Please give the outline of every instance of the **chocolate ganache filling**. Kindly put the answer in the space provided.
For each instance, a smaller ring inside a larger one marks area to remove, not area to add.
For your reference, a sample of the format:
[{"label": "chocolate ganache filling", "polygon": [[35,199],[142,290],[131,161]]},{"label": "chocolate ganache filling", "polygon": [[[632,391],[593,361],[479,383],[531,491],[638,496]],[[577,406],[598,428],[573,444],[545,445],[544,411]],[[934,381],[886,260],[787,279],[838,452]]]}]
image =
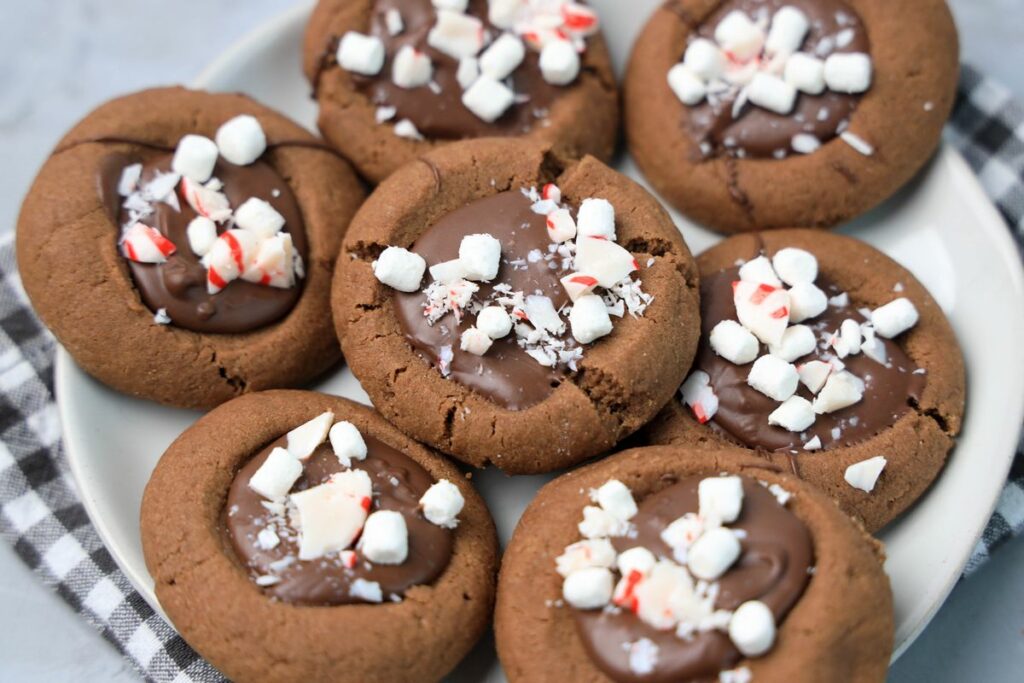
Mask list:
[{"label": "chocolate ganache filling", "polygon": [[[237,473],[230,487],[225,507],[223,535],[239,561],[255,577],[274,577],[277,581],[261,588],[268,596],[294,604],[321,606],[356,603],[365,601],[351,590],[357,580],[379,583],[385,601],[403,596],[410,587],[432,583],[447,566],[452,552],[452,532],[425,520],[418,501],[434,482],[426,471],[412,459],[371,436],[363,434],[369,452],[365,459],[353,461],[352,468],[365,471],[371,479],[373,492],[370,511],[391,510],[403,514],[408,531],[408,554],[405,561],[398,565],[372,564],[357,549],[355,566],[346,567],[339,552],[309,561],[299,560],[299,535],[282,517],[269,509],[265,499],[249,487],[250,480],[275,447],[285,447],[286,439],[280,438],[255,455]],[[290,492],[295,493],[325,483],[332,475],[345,470],[329,444],[321,444],[304,464],[304,471]],[[259,533],[268,528],[273,530],[280,542],[270,549],[258,539]]]},{"label": "chocolate ganache filling", "polygon": [[[481,119],[462,104],[463,89],[456,78],[460,61],[428,45],[428,32],[436,24],[437,12],[431,0],[378,0],[374,3],[369,33],[383,41],[387,55],[383,69],[374,77],[352,75],[357,86],[376,105],[396,108],[395,120],[409,119],[426,138],[441,139],[457,139],[486,136],[516,136],[530,131],[537,122],[546,118],[548,109],[562,89],[544,81],[539,65],[539,52],[528,47],[522,63],[509,77],[510,88],[521,97],[493,124]],[[407,89],[397,86],[392,79],[392,66],[398,50],[407,45],[428,56],[433,64],[433,86],[429,85]],[[488,21],[488,0],[470,0],[467,13],[480,19],[492,38],[503,32]],[[386,16],[390,10],[398,10],[405,27],[396,36],[389,33]]]},{"label": "chocolate ganache filling", "polygon": [[[827,89],[817,95],[798,92],[793,110],[787,114],[779,114],[748,102],[734,118],[733,111],[739,88],[686,109],[686,125],[694,139],[705,149],[705,154],[725,153],[737,156],[761,157],[785,156],[790,150],[794,136],[807,133],[822,143],[835,137],[857,106],[860,96],[837,92]],[[730,0],[721,4],[699,27],[696,35],[712,40],[718,23],[734,10],[743,11],[755,21],[770,21],[773,14],[783,6],[793,6],[805,13],[811,24],[800,50],[821,59],[835,53],[869,53],[870,45],[865,27],[855,11],[844,0]]]},{"label": "chocolate ganache filling", "polygon": [[[531,210],[532,201],[517,189],[478,200],[445,216],[421,235],[412,248],[431,266],[457,258],[462,237],[487,232],[502,244],[502,256],[497,277],[490,283],[480,281],[477,298],[486,302],[495,292],[495,284],[510,285],[511,290],[550,297],[556,311],[571,302],[559,279],[571,271],[563,268],[561,259],[546,260],[536,256],[549,254],[550,241],[545,217]],[[406,293],[394,292],[395,311],[402,328],[413,347],[427,362],[435,366],[451,353],[450,377],[503,407],[513,410],[524,409],[541,402],[551,394],[565,376],[562,370],[541,365],[518,345],[514,333],[496,341],[485,355],[479,356],[460,350],[460,334],[473,325],[474,316],[465,316],[458,322],[452,312],[430,325],[424,314],[425,297],[422,292]]]},{"label": "chocolate ganache filling", "polygon": [[[231,282],[218,294],[209,294],[207,288],[207,270],[190,247],[187,232],[190,222],[199,215],[185,200],[180,183],[175,190],[178,200],[178,209],[160,200],[152,203],[153,213],[144,219],[145,224],[154,228],[175,245],[176,251],[163,263],[142,263],[126,259],[131,276],[144,303],[155,313],[163,309],[173,326],[203,333],[244,333],[272,324],[288,314],[302,295],[302,278],[296,278],[295,284],[288,288],[272,287],[239,279]],[[232,165],[221,157],[214,168],[213,177],[219,179],[232,208],[236,208],[252,197],[268,202],[286,221],[283,230],[289,233],[296,251],[303,261],[307,261],[308,249],[300,208],[288,185],[273,167],[260,160],[245,166]],[[122,206],[117,187],[122,171],[133,163],[144,163],[141,178],[143,184],[151,180],[159,173],[170,173],[173,154],[165,153],[142,159],[122,154],[111,154],[102,163],[100,173],[101,192],[111,217],[119,227],[130,222],[130,212]],[[218,234],[225,232],[229,226],[228,222],[218,225]]]},{"label": "chocolate ganache filling", "polygon": [[[879,363],[864,354],[850,355],[842,359],[845,369],[864,381],[863,399],[853,405],[830,413],[817,415],[814,424],[799,434],[769,424],[768,417],[780,404],[746,384],[751,364],[736,365],[717,355],[708,342],[711,331],[722,320],[736,320],[732,283],[739,279],[738,268],[731,268],[702,278],[701,287],[702,329],[701,341],[694,367],[709,374],[711,387],[719,399],[718,409],[709,423],[747,447],[772,451],[802,448],[809,440],[818,437],[824,450],[851,445],[871,437],[890,426],[918,400],[926,382],[925,376],[896,342],[878,337],[884,345],[887,357],[886,365]],[[793,362],[798,366],[812,360],[830,361],[835,355],[823,340],[838,329],[844,320],[852,319],[862,324],[868,320],[847,296],[845,302],[836,299],[843,291],[821,273],[815,283],[831,300],[823,314],[801,323],[810,327],[819,343],[813,352]],[[815,396],[800,382],[796,393],[809,401]],[[768,351],[762,344],[761,353]]]},{"label": "chocolate ganache filling", "polygon": [[[715,609],[734,610],[746,601],[757,600],[766,604],[779,624],[800,598],[809,580],[814,557],[811,535],[804,523],[782,505],[767,487],[743,477],[743,504],[739,518],[728,527],[740,532],[741,553],[735,564],[717,580],[719,591],[714,603]],[[719,672],[733,667],[742,657],[726,634],[718,630],[698,631],[686,638],[678,636],[674,629],[660,631],[646,623],[630,610],[618,608],[602,610],[573,610],[578,632],[588,653],[595,663],[614,680],[623,682],[666,683],[679,681],[718,680]],[[687,513],[696,513],[699,507],[698,486],[703,477],[689,477],[640,501],[638,514],[631,520],[636,529],[636,535],[610,539],[619,554],[633,547],[645,547],[659,559],[673,559],[673,550],[661,538],[662,532],[673,522]],[[656,665],[650,673],[640,675],[631,668],[626,644],[649,638],[658,649]]]}]

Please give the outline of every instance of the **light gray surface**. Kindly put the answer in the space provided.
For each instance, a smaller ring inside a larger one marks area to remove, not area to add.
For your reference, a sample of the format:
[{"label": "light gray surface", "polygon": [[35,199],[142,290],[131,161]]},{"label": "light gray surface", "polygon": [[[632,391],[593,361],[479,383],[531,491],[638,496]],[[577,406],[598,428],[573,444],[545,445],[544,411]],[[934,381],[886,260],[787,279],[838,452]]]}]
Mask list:
[{"label": "light gray surface", "polygon": [[[172,4],[121,0],[0,0],[0,190],[0,231],[13,227],[19,204],[36,171],[59,136],[91,108],[114,95],[152,85],[188,81],[227,46],[266,19],[294,4],[287,0],[179,0]],[[958,586],[931,626],[895,666],[889,680],[898,683],[1016,680],[1024,652],[1024,539],[1011,542],[976,576]],[[0,548],[0,671],[3,681],[131,681],[137,677],[104,640],[32,576],[8,546]],[[952,0],[962,36],[964,58],[1009,86],[1024,99],[1024,19],[1020,0]]]}]

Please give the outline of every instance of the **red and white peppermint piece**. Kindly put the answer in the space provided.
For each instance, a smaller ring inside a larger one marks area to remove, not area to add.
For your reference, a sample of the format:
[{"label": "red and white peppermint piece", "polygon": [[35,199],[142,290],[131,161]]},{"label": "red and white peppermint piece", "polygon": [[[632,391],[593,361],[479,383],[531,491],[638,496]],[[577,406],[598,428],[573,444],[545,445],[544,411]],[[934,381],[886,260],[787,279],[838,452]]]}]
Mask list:
[{"label": "red and white peppermint piece", "polygon": [[254,197],[247,200],[237,208],[234,215],[235,225],[239,228],[250,231],[261,238],[268,238],[277,234],[285,225],[285,218],[267,201]]},{"label": "red and white peppermint piece", "polygon": [[801,432],[810,427],[816,421],[816,415],[811,403],[802,397],[794,395],[785,401],[768,416],[768,424],[781,427],[791,432]]},{"label": "red and white peppermint piece", "polygon": [[599,286],[609,288],[624,280],[629,274],[639,269],[639,265],[631,253],[614,242],[597,237],[589,237],[579,236],[576,242],[577,250],[575,260],[576,270],[597,277]]},{"label": "red and white peppermint piece", "polygon": [[222,192],[206,187],[195,181],[182,177],[181,182],[181,192],[189,206],[199,215],[210,219],[218,223],[228,220],[232,215],[231,207],[226,195]]},{"label": "red and white peppermint piece", "polygon": [[793,362],[802,357],[811,353],[816,349],[817,341],[812,330],[808,326],[799,324],[790,326],[785,330],[781,342],[777,345],[768,347],[771,354],[787,362]]},{"label": "red and white peppermint piece", "polygon": [[251,260],[255,257],[258,241],[254,233],[244,230],[231,229],[220,235],[203,260],[207,270],[207,289],[210,294],[215,294],[221,291],[231,282],[241,277],[246,271]]},{"label": "red and white peppermint piece", "polygon": [[588,7],[578,3],[570,2],[564,4],[561,9],[564,29],[572,34],[580,36],[592,36],[599,30],[599,18],[595,11]]},{"label": "red and white peppermint piece", "polygon": [[575,238],[577,234],[577,227],[568,209],[560,208],[547,215],[546,223],[549,239],[555,243],[561,243]]},{"label": "red and white peppermint piece", "polygon": [[797,369],[800,380],[808,389],[813,394],[817,394],[824,385],[833,370],[832,364],[818,360],[812,360],[805,363],[800,364]]},{"label": "red and white peppermint piece", "polygon": [[214,141],[203,136],[190,134],[182,137],[178,143],[172,161],[172,169],[175,173],[201,183],[207,181],[211,176],[218,157],[218,149]]},{"label": "red and white peppermint piece", "polygon": [[579,297],[575,302],[569,316],[572,335],[576,341],[582,344],[589,344],[604,336],[610,334],[613,328],[607,307],[601,297],[594,294],[588,294]]},{"label": "red and white peppermint piece", "polygon": [[810,22],[806,14],[798,8],[791,6],[783,6],[773,15],[770,29],[764,44],[765,53],[770,56],[791,54],[800,48],[810,27]]},{"label": "red and white peppermint piece", "polygon": [[215,141],[221,156],[232,164],[241,165],[247,165],[253,163],[265,152],[267,143],[265,134],[259,121],[251,115],[239,115],[229,120],[220,126],[215,136]]},{"label": "red and white peppermint piece", "polygon": [[766,355],[757,359],[752,366],[747,378],[748,385],[772,399],[781,402],[786,400],[795,393],[799,380],[799,376],[796,369],[792,364],[771,355]]},{"label": "red and white peppermint piece", "polygon": [[692,372],[682,385],[680,391],[683,401],[690,407],[698,421],[703,424],[709,421],[717,411],[719,406],[719,401],[710,384],[710,377],[705,371],[697,370]]},{"label": "red and white peppermint piece", "polygon": [[901,297],[872,311],[871,316],[871,321],[877,335],[886,338],[891,339],[914,327],[920,318],[917,309],[909,299]]},{"label": "red and white peppermint piece", "polygon": [[429,56],[409,45],[403,45],[396,54],[392,63],[392,80],[396,86],[405,89],[411,89],[427,85],[433,76],[433,66]]},{"label": "red and white peppermint piece", "polygon": [[601,567],[610,568],[615,566],[617,554],[614,548],[608,539],[589,539],[574,543],[566,547],[561,555],[556,558],[556,570],[561,576],[567,577],[575,571],[588,567]]},{"label": "red and white peppermint piece", "polygon": [[855,463],[851,465],[845,470],[844,477],[847,483],[853,487],[868,493],[872,492],[880,475],[887,464],[886,458],[882,456],[876,456],[866,460]]},{"label": "red and white peppermint piece", "polygon": [[577,609],[585,610],[598,609],[608,605],[611,600],[613,591],[613,576],[609,569],[602,567],[587,567],[575,571],[565,578],[562,589],[563,597],[567,604]]},{"label": "red and white peppermint piece", "polygon": [[557,86],[565,86],[571,84],[579,75],[581,68],[580,56],[575,47],[569,40],[550,40],[542,47],[539,64],[544,81]]},{"label": "red and white peppermint piece", "polygon": [[427,520],[438,526],[451,529],[457,528],[458,523],[458,516],[464,505],[464,499],[459,488],[448,480],[440,480],[432,485],[419,500],[420,505]]},{"label": "red and white peppermint piece", "polygon": [[437,21],[428,33],[427,41],[430,46],[457,60],[468,57],[475,57],[483,47],[485,38],[483,23],[476,17],[452,10],[440,9],[437,13]]},{"label": "red and white peppermint piece", "polygon": [[492,345],[493,341],[490,336],[475,327],[470,327],[462,332],[460,336],[460,346],[461,350],[474,355],[481,356],[485,355]]},{"label": "red and white peppermint piece", "polygon": [[524,59],[526,50],[522,40],[511,33],[503,33],[479,56],[479,66],[482,74],[498,81],[505,79],[517,69]]},{"label": "red and white peppermint piece", "polygon": [[565,329],[565,324],[554,307],[552,300],[548,296],[534,295],[526,296],[524,310],[528,320],[536,328],[546,330],[555,335],[561,335]]},{"label": "red and white peppermint piece", "polygon": [[560,281],[572,301],[576,301],[581,297],[592,293],[598,284],[597,278],[583,273],[574,273],[560,278]]},{"label": "red and white peppermint piece", "polygon": [[682,564],[686,562],[687,553],[690,547],[704,532],[705,525],[701,517],[693,513],[687,513],[672,522],[661,532],[660,537],[667,545],[673,549],[673,558]]},{"label": "red and white peppermint piece", "polygon": [[634,572],[638,572],[641,576],[649,574],[656,563],[656,558],[650,551],[640,545],[629,549],[619,554],[616,560],[616,565],[621,575],[625,577]]},{"label": "red and white peppermint piece", "polygon": [[691,573],[699,579],[710,581],[716,580],[730,568],[738,558],[741,550],[740,544],[736,535],[732,530],[722,527],[717,527],[707,531],[691,545],[687,553],[687,565]]},{"label": "red and white peppermint piece", "polygon": [[294,257],[294,249],[291,235],[287,233],[279,233],[272,237],[262,240],[259,244],[254,258],[249,264],[242,276],[245,280],[272,287],[286,289],[295,285]]},{"label": "red and white peppermint piece", "polygon": [[286,496],[303,472],[303,467],[301,462],[285,449],[281,448],[274,448],[250,479],[248,483],[249,488],[265,498],[272,500],[282,499]]},{"label": "red and white peppermint piece", "polygon": [[699,515],[710,527],[735,522],[741,513],[744,497],[741,478],[734,476],[721,476],[702,479],[698,485]]},{"label": "red and white peppermint piece", "polygon": [[744,263],[739,269],[738,273],[741,281],[752,282],[760,284],[766,284],[778,288],[782,287],[782,282],[779,278],[774,269],[771,261],[766,257],[762,255]]},{"label": "red and white peppermint piece", "polygon": [[315,560],[328,554],[342,551],[350,547],[363,529],[372,500],[372,485],[368,474],[361,470],[348,470],[335,475],[327,482],[291,495],[290,502],[294,507],[299,536],[299,560]]},{"label": "red and white peppermint piece", "polygon": [[300,461],[306,461],[313,453],[327,438],[330,429],[334,421],[334,415],[332,411],[327,411],[288,432],[286,436],[287,450]]},{"label": "red and white peppermint piece", "polygon": [[817,395],[812,404],[815,412],[819,414],[825,414],[834,412],[857,403],[863,398],[864,382],[850,372],[840,371],[830,375],[824,386]]},{"label": "red and white peppermint piece", "polygon": [[408,558],[408,531],[404,516],[399,512],[392,510],[378,510],[367,516],[357,547],[362,554],[373,563],[385,565],[400,565]]},{"label": "red and white peppermint piece", "polygon": [[739,322],[751,332],[762,342],[769,345],[779,345],[790,320],[790,296],[787,291],[771,285],[745,281],[733,282],[734,302]]},{"label": "red and white peppermint piece", "polygon": [[130,260],[141,263],[163,263],[167,261],[167,257],[175,253],[176,249],[175,245],[154,228],[141,223],[135,223],[124,232],[121,243],[124,255]]},{"label": "red and white peppermint piece", "polygon": [[845,93],[860,93],[865,91],[870,87],[872,79],[872,62],[869,55],[862,53],[834,53],[825,60],[824,69],[824,79],[830,90]]},{"label": "red and white peppermint piece", "polygon": [[364,460],[368,453],[368,448],[359,430],[349,421],[339,421],[332,426],[327,434],[334,453],[344,467],[351,467],[352,460]]},{"label": "red and white peppermint piece", "polygon": [[560,188],[554,183],[547,183],[542,187],[541,194],[542,199],[554,202],[556,204],[560,204],[562,200],[562,193]]},{"label": "red and white peppermint piece", "polygon": [[355,31],[349,31],[343,35],[337,50],[336,57],[339,66],[346,71],[368,76],[374,76],[381,72],[386,58],[386,51],[382,41],[378,37],[365,35]]},{"label": "red and white peppermint piece", "polygon": [[737,365],[742,365],[752,362],[758,355],[760,348],[757,338],[744,327],[735,321],[729,320],[722,320],[713,328],[709,337],[709,344],[716,354]]},{"label": "red and white peppermint piece", "polygon": [[357,554],[351,550],[343,550],[339,556],[343,566],[348,569],[351,569],[355,567],[357,562]]},{"label": "red and white peppermint piece", "polygon": [[604,199],[596,198],[589,198],[584,200],[580,206],[577,216],[577,231],[580,236],[601,238],[612,241],[616,240],[615,223],[615,210],[611,203]]},{"label": "red and white peppermint piece", "polygon": [[642,621],[658,630],[668,630],[674,628],[685,614],[693,595],[693,580],[685,568],[669,561],[662,560],[655,565],[648,576],[640,578],[631,592],[631,598],[625,606],[633,610]]}]

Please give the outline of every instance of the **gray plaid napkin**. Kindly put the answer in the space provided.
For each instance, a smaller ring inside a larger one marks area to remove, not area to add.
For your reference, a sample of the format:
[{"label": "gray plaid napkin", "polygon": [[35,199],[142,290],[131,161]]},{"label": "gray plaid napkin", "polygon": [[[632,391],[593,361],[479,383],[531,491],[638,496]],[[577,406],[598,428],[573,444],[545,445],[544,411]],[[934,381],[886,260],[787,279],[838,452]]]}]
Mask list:
[{"label": "gray plaid napkin", "polygon": [[[53,395],[53,338],[34,316],[22,289],[14,258],[13,234],[0,238],[0,533],[10,542],[21,559],[127,657],[145,679],[159,682],[221,681],[221,675],[198,656],[172,628],[151,609],[116,566],[87,517],[70,474],[60,440],[60,427]],[[1009,225],[1024,254],[1024,106],[1013,100],[1008,91],[966,67],[962,76],[959,99],[948,130],[949,139],[962,151]],[[964,572],[971,574],[1003,543],[1024,530],[1024,454],[1021,445],[1008,482],[1001,495],[998,506]]]}]

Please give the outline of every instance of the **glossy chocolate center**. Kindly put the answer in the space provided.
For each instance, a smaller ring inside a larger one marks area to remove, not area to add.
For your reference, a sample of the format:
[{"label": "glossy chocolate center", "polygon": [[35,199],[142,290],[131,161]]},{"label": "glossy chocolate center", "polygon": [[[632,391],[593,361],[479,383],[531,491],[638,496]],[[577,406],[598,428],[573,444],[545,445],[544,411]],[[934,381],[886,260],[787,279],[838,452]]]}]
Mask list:
[{"label": "glossy chocolate center", "polygon": [[[744,106],[738,118],[733,118],[734,95],[722,97],[713,103],[706,101],[696,106],[686,108],[686,124],[691,134],[711,155],[724,153],[737,156],[764,157],[792,153],[791,143],[794,136],[802,133],[812,135],[823,143],[835,137],[841,122],[848,120],[861,96],[839,93],[827,89],[818,96],[798,92],[794,108],[789,114],[781,115],[749,103]],[[870,53],[867,32],[856,12],[844,0],[730,0],[721,4],[704,22],[696,34],[714,41],[715,26],[730,12],[736,10],[744,11],[755,21],[762,16],[768,19],[782,6],[793,6],[803,11],[810,20],[810,28],[800,50],[822,59],[830,54],[854,52]]]},{"label": "glossy chocolate center", "polygon": [[[502,244],[502,257],[498,275],[492,283],[479,283],[480,289],[475,298],[488,302],[497,284],[509,284],[512,290],[550,297],[556,310],[571,303],[559,279],[571,271],[562,268],[560,258],[549,261],[536,257],[547,254],[551,244],[546,227],[546,217],[531,211],[532,202],[517,189],[478,200],[445,216],[423,233],[411,249],[426,260],[428,266],[458,258],[459,245],[464,236],[482,233],[490,234]],[[514,332],[496,342],[483,357],[460,350],[460,333],[474,325],[475,316],[467,313],[459,323],[451,312],[430,326],[424,314],[425,295],[421,292],[407,294],[394,292],[395,311],[403,331],[421,357],[436,367],[446,348],[453,354],[450,377],[507,409],[516,410],[527,408],[544,400],[564,378],[564,371],[541,365],[518,346]]]},{"label": "glossy chocolate center", "polygon": [[[757,482],[743,478],[744,501],[740,517],[728,527],[744,532],[739,560],[718,580],[720,591],[714,605],[717,609],[734,610],[745,601],[758,600],[767,605],[779,624],[799,599],[809,580],[814,557],[811,535],[802,521],[781,505],[767,488]],[[676,635],[674,630],[658,631],[628,610],[573,610],[579,634],[592,660],[615,681],[665,683],[696,680],[717,680],[719,671],[731,669],[742,658],[726,634],[719,631],[698,632],[687,640]],[[672,559],[672,550],[660,537],[667,526],[686,513],[696,513],[699,509],[698,486],[703,477],[689,477],[644,499],[632,521],[637,530],[636,538],[620,537],[611,540],[619,553],[634,547],[645,547],[660,559]],[[623,645],[648,638],[658,647],[657,663],[652,673],[641,676],[630,670],[628,652]]]},{"label": "glossy chocolate center", "polygon": [[[152,202],[153,213],[141,221],[155,228],[175,245],[176,251],[160,264],[140,263],[126,259],[134,283],[144,303],[155,313],[163,308],[174,326],[202,333],[244,333],[264,327],[286,316],[301,297],[303,279],[297,277],[295,286],[285,289],[257,284],[237,279],[216,295],[207,292],[207,271],[189,245],[187,230],[189,223],[198,215],[184,199],[180,184],[176,190],[180,211],[162,202]],[[308,257],[308,248],[300,209],[287,183],[269,164],[261,161],[245,166],[237,166],[219,158],[213,175],[223,183],[223,190],[233,210],[252,197],[268,201],[285,219],[284,231],[290,233],[295,249],[305,262]],[[142,159],[120,154],[112,154],[103,161],[100,174],[101,192],[112,218],[120,228],[130,220],[129,212],[121,206],[123,198],[118,196],[117,186],[122,170],[130,164],[143,162],[142,184],[154,177],[157,171],[169,173],[173,155],[168,153]],[[226,232],[227,223],[218,226],[218,233]]]},{"label": "glossy chocolate center", "polygon": [[[426,138],[455,139],[486,136],[514,136],[529,132],[538,121],[546,118],[550,105],[564,89],[550,85],[543,79],[539,66],[539,53],[528,47],[523,62],[510,76],[510,86],[519,98],[496,122],[488,123],[479,118],[461,103],[463,91],[456,77],[459,61],[428,45],[427,36],[436,21],[436,11],[431,0],[375,0],[369,33],[383,40],[388,57],[380,73],[373,77],[353,76],[358,88],[377,105],[395,107],[397,111],[394,120],[409,119]],[[408,44],[428,56],[433,62],[435,90],[428,86],[405,89],[394,84],[391,76],[393,61],[400,48]],[[488,22],[488,0],[470,0],[467,13],[482,20],[487,31],[495,38],[503,32]],[[395,37],[389,34],[385,18],[388,10],[400,11],[405,29]]]},{"label": "glossy chocolate center", "polygon": [[[403,514],[408,530],[408,558],[400,565],[372,564],[358,552],[355,567],[345,568],[338,553],[310,561],[298,561],[299,535],[263,505],[266,500],[248,486],[249,481],[275,447],[285,447],[285,437],[270,444],[247,462],[235,476],[228,494],[223,532],[227,543],[253,577],[276,576],[281,581],[261,589],[269,596],[290,603],[306,605],[333,605],[363,602],[349,592],[356,579],[380,583],[385,602],[400,597],[412,586],[428,584],[438,577],[448,564],[452,551],[452,533],[427,521],[420,511],[418,501],[434,481],[418,463],[375,438],[363,435],[368,447],[367,459],[353,462],[353,469],[363,470],[370,476],[373,491],[371,511],[392,510]],[[292,488],[293,493],[324,483],[334,474],[345,469],[328,444],[322,444],[305,463],[304,473]],[[270,526],[281,541],[275,548],[265,550],[257,541],[258,532]]]},{"label": "glossy chocolate center", "polygon": [[[746,382],[752,363],[738,366],[717,355],[708,342],[710,333],[717,323],[725,319],[737,320],[731,283],[739,279],[737,267],[701,278],[702,330],[701,342],[694,368],[705,371],[710,377],[710,384],[719,399],[719,408],[710,423],[749,448],[759,448],[771,451],[802,448],[807,441],[818,436],[824,449],[847,446],[871,437],[890,426],[918,400],[926,382],[924,374],[914,374],[918,368],[897,343],[880,338],[887,353],[887,365],[882,365],[862,353],[842,358],[847,370],[864,381],[865,386],[861,402],[831,413],[818,415],[813,425],[799,434],[768,424],[768,415],[778,407],[779,403],[750,387]],[[796,365],[813,360],[827,361],[836,356],[821,341],[838,329],[845,319],[854,319],[860,324],[867,320],[852,301],[843,306],[829,305],[821,315],[801,323],[811,328],[819,342],[815,351],[795,361]],[[830,299],[843,291],[822,274],[815,283]],[[814,396],[801,382],[796,394],[813,401]],[[761,353],[768,352],[762,344]]]}]

